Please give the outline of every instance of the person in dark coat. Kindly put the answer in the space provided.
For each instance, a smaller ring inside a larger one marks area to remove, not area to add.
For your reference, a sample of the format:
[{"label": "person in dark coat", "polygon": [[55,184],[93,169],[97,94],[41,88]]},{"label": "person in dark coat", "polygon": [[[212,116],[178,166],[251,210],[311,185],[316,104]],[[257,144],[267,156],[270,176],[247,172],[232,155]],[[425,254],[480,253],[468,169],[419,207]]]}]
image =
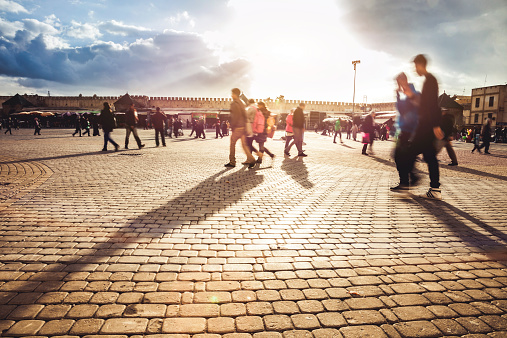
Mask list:
[{"label": "person in dark coat", "polygon": [[482,143],[478,148],[478,149],[480,153],[480,149],[485,148],[484,153],[486,154],[490,154],[489,151],[490,144],[491,140],[491,128],[492,120],[488,117],[487,122],[483,127],[482,132]]},{"label": "person in dark coat", "polygon": [[75,136],[78,132],[80,137],[82,136],[81,129],[81,117],[78,115],[76,115],[75,122],[75,132],[71,135]]},{"label": "person in dark coat", "polygon": [[41,124],[38,118],[36,117],[34,122],[35,124],[35,128],[34,135],[41,135],[40,130],[41,132]]},{"label": "person in dark coat", "polygon": [[11,136],[12,134],[12,130],[11,132],[12,124],[11,118],[8,118],[6,121],[5,128],[6,126],[6,132],[5,130],[4,134],[8,134],[6,133],[9,132]]},{"label": "person in dark coat", "polygon": [[129,149],[128,148],[130,133],[133,133],[135,139],[139,148],[140,149],[144,147],[145,145],[141,143],[141,141],[138,135],[136,126],[139,120],[135,107],[134,103],[132,103],[128,111],[126,112],[125,117],[126,134],[125,141],[125,149]]},{"label": "person in dark coat", "polygon": [[159,145],[159,133],[162,143],[162,147],[166,147],[165,137],[164,132],[164,124],[167,119],[167,117],[165,113],[161,111],[159,107],[157,107],[156,110],[155,114],[152,116],[151,120],[155,130],[155,140],[157,148]]},{"label": "person in dark coat", "polygon": [[301,102],[294,112],[293,117],[293,126],[294,140],[296,147],[298,151],[298,156],[304,157],[309,155],[305,154],[302,148],[303,143],[304,131],[305,120],[304,113],[305,103]]},{"label": "person in dark coat", "polygon": [[366,151],[369,144],[370,146],[370,152],[372,151],[373,139],[374,139],[375,127],[374,122],[375,112],[372,112],[372,113],[366,116],[364,121],[361,127],[362,131],[364,134],[363,139],[363,143],[362,154],[364,155],[368,155]]},{"label": "person in dark coat", "polygon": [[104,135],[104,145],[102,151],[107,151],[107,145],[109,141],[115,147],[115,151],[118,151],[119,145],[110,137],[110,133],[112,132],[116,125],[115,117],[113,112],[108,102],[104,102],[104,107],[101,112],[99,119],[102,126],[103,131]]},{"label": "person in dark coat", "polygon": [[223,138],[223,136],[221,132],[221,124],[220,120],[217,119],[216,124],[215,122],[216,137],[217,139],[220,135],[221,138]]}]

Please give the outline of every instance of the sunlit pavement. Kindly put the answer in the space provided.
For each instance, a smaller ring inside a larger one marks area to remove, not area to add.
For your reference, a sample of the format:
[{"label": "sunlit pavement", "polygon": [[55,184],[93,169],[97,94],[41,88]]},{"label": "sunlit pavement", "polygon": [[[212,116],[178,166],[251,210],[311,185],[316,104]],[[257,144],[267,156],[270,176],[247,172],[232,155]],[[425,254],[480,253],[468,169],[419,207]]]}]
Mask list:
[{"label": "sunlit pavement", "polygon": [[[207,337],[430,337],[450,336],[507,337],[507,206],[507,145],[491,144],[491,155],[471,154],[472,144],[456,143],[459,166],[449,167],[445,149],[440,156],[443,201],[431,201],[417,197],[429,187],[425,163],[416,164],[423,180],[405,196],[388,191],[398,180],[391,156],[393,141],[375,142],[373,156],[361,155],[361,143],[348,140],[333,145],[332,138],[311,132],[305,134],[307,158],[297,158],[294,147],[289,158],[283,156],[282,132],[265,145],[277,155],[273,163],[268,159],[255,171],[238,164],[246,160],[238,143],[236,168],[227,170],[229,138],[218,139],[209,131],[205,140],[184,137],[168,140],[167,147],[155,147],[153,130],[139,132],[146,148],[102,152],[102,137],[72,137],[73,130],[42,130],[42,136],[33,136],[33,130],[14,131],[12,136],[0,133],[0,308],[0,337],[22,336]],[[124,130],[115,130],[111,136],[123,146]]]}]

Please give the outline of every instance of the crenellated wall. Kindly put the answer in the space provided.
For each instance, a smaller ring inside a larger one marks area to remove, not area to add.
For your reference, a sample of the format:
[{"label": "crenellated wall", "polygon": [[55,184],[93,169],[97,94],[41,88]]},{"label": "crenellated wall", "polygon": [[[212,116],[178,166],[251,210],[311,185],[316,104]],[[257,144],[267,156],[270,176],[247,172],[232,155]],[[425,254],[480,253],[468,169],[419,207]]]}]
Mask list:
[{"label": "crenellated wall", "polygon": [[[131,95],[132,99],[142,104],[148,108],[153,108],[157,107],[169,109],[228,110],[230,105],[232,98],[211,98],[189,97],[150,97],[142,95]],[[41,107],[59,109],[74,109],[99,110],[103,107],[103,103],[107,102],[113,105],[121,96],[50,96],[24,95],[25,98],[32,102],[38,102]],[[254,100],[257,101],[265,101],[266,105],[272,110],[286,111],[291,109],[297,107],[299,103],[304,102],[306,111],[336,112],[352,112],[352,103],[342,102],[314,101],[285,100],[281,101],[277,101],[270,99],[265,100]],[[395,106],[394,102],[383,103],[363,104],[356,103],[354,111],[358,112],[363,110],[365,106],[367,111],[371,109],[378,110],[395,110]],[[11,96],[0,96],[0,104],[8,100]]]}]

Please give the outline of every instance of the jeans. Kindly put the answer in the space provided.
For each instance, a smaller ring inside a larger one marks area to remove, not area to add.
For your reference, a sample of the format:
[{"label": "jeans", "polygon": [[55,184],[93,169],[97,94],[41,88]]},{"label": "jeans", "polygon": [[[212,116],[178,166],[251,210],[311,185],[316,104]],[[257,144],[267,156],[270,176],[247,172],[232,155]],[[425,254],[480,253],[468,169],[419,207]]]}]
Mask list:
[{"label": "jeans", "polygon": [[[417,156],[422,153],[424,159],[428,166],[429,173],[430,179],[430,188],[440,188],[439,175],[439,166],[438,161],[436,157],[437,152],[434,144],[435,138],[432,130],[428,132],[416,133],[410,147],[409,157],[409,161],[407,164],[408,173],[412,172],[415,161]],[[404,176],[403,181],[408,180]]]},{"label": "jeans", "polygon": [[339,135],[340,139],[340,141],[342,141],[342,137],[341,130],[337,130],[336,132],[335,130],[334,137],[333,143],[334,142],[335,144],[336,140],[336,136]]},{"label": "jeans", "polygon": [[165,141],[165,137],[163,128],[160,129],[156,128],[155,128],[155,141],[157,146],[159,146],[159,134],[162,141],[162,145],[164,146],[166,145]]},{"label": "jeans", "polygon": [[141,141],[139,137],[137,132],[137,128],[134,126],[126,126],[125,149],[126,148],[128,147],[130,134],[133,133],[135,139],[139,148],[141,148]]},{"label": "jeans", "polygon": [[298,151],[299,155],[303,153],[302,145],[303,143],[304,129],[302,128],[293,127],[294,138],[294,142]]},{"label": "jeans", "polygon": [[[289,153],[292,146],[294,145],[294,140],[293,142],[294,136],[292,135],[288,136],[287,134],[285,144],[284,153]],[[291,142],[292,140],[292,144]]]},{"label": "jeans", "polygon": [[118,145],[110,136],[111,131],[105,131],[104,129],[104,145],[103,150],[107,150],[107,145],[109,141],[116,149],[118,146]]},{"label": "jeans", "polygon": [[232,130],[230,141],[230,147],[229,162],[232,164],[236,164],[235,153],[236,144],[239,139],[241,140],[242,147],[247,157],[247,162],[252,163],[256,162],[250,151],[246,141],[245,130],[244,126],[240,128],[236,128]]}]

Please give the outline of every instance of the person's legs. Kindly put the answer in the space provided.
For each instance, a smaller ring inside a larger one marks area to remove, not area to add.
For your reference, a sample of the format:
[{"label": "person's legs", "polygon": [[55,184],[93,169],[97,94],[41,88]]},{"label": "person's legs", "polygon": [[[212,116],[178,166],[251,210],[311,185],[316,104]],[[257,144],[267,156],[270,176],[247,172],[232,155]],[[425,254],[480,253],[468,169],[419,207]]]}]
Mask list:
[{"label": "person's legs", "polygon": [[104,145],[102,151],[107,151],[107,145],[109,138],[109,134],[108,132],[104,132]]},{"label": "person's legs", "polygon": [[336,143],[336,137],[338,133],[338,131],[336,131],[335,130],[334,135],[333,143]]},{"label": "person's legs", "polygon": [[137,132],[137,128],[135,127],[133,127],[132,130],[132,132],[139,148],[142,148],[143,146]]},{"label": "person's legs", "polygon": [[294,136],[294,141],[296,146],[298,150],[298,153],[299,155],[303,153],[302,145],[303,141],[303,129],[301,128],[293,128]]},{"label": "person's legs", "polygon": [[132,130],[130,126],[126,126],[126,130],[125,143],[125,148],[128,149],[129,139],[130,135],[132,131]]},{"label": "person's legs", "polygon": [[159,131],[163,147],[164,146],[166,146],[165,137],[163,130],[163,128],[161,129],[159,129]]},{"label": "person's legs", "polygon": [[430,187],[438,189],[440,187],[439,176],[439,168],[438,161],[436,157],[436,151],[433,145],[433,139],[427,139],[425,143],[423,151],[422,150],[423,157],[428,166],[429,173],[430,179]]},{"label": "person's legs", "polygon": [[458,164],[458,162],[456,154],[453,148],[452,144],[450,140],[446,140],[444,145],[449,156],[451,160],[451,164]]},{"label": "person's legs", "polygon": [[232,131],[230,139],[230,145],[229,162],[230,164],[235,165],[236,163],[235,154],[235,150],[236,142],[241,138],[242,134],[241,132],[238,132],[237,128]]},{"label": "person's legs", "polygon": [[290,151],[290,149],[294,143],[291,144],[292,139],[293,141],[293,137],[292,135],[290,136],[286,136],[286,141],[284,151],[285,154],[288,155]]},{"label": "person's legs", "polygon": [[157,129],[155,129],[155,141],[157,148],[159,145],[159,130]]},{"label": "person's legs", "polygon": [[238,128],[236,129],[240,129],[241,136],[240,136],[243,149],[247,157],[247,162],[250,163],[255,163],[255,159],[251,153],[246,141],[245,130],[245,128]]}]

